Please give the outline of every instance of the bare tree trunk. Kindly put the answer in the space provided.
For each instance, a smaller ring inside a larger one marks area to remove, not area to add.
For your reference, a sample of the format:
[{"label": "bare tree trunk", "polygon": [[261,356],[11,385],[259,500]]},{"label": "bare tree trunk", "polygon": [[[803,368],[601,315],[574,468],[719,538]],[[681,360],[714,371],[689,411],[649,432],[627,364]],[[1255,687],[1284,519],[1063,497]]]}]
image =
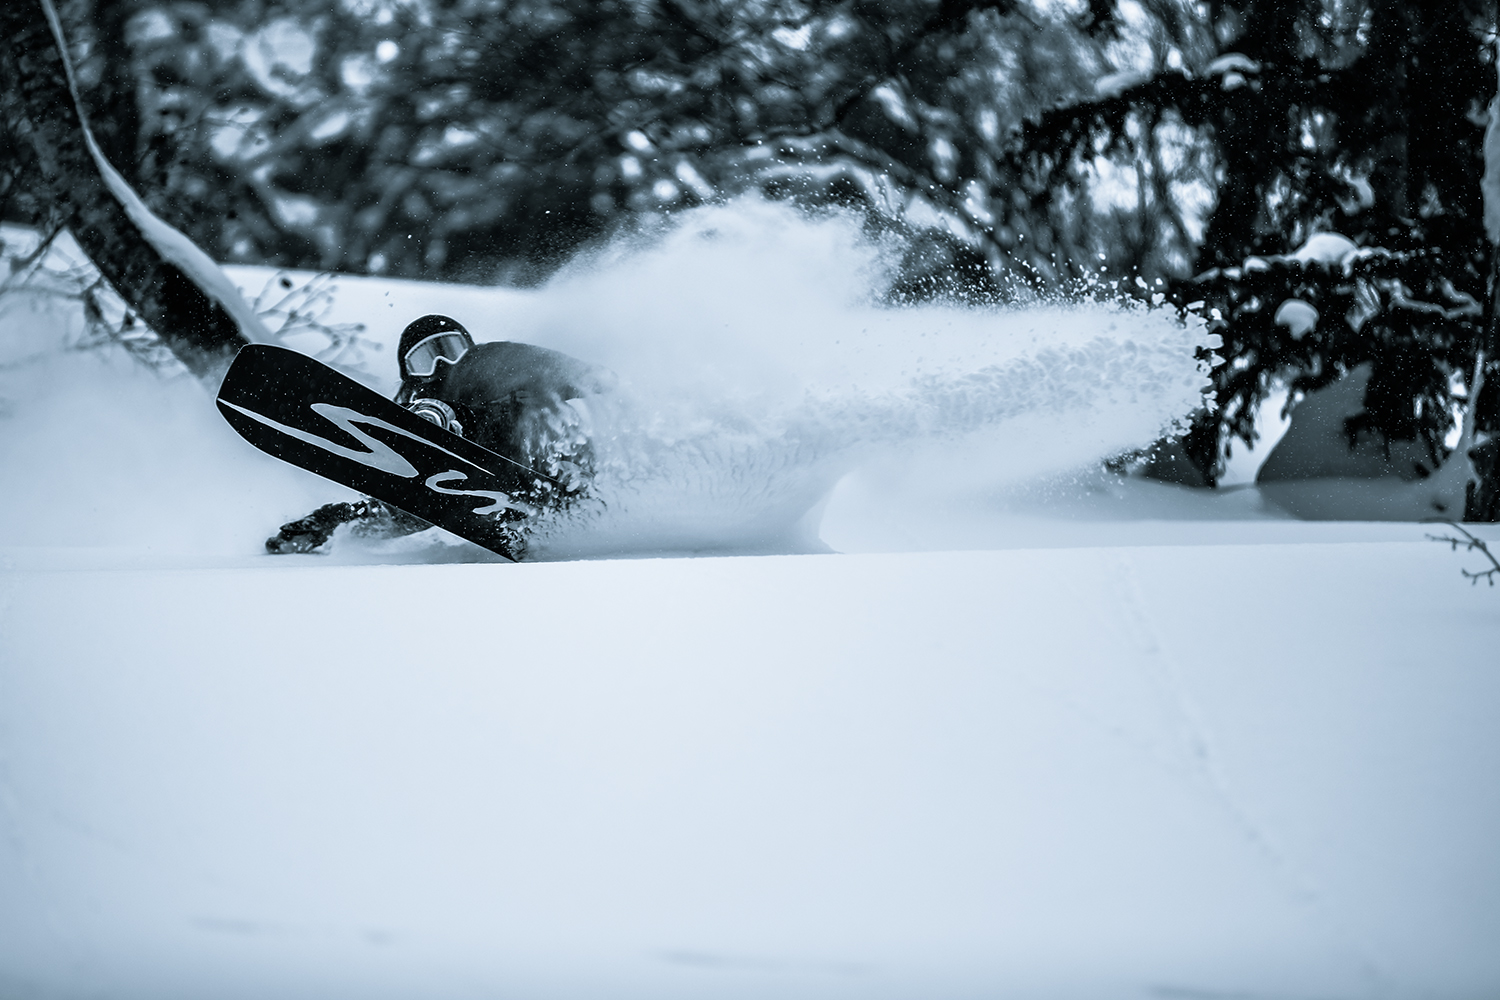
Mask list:
[{"label": "bare tree trunk", "polygon": [[49,0],[6,0],[0,6],[0,115],[10,135],[28,146],[40,168],[42,196],[119,295],[197,377],[216,381],[240,347],[261,337],[257,322],[231,286],[211,289],[203,271],[165,245],[186,238],[153,218],[94,149],[72,87],[65,54],[60,45]]}]

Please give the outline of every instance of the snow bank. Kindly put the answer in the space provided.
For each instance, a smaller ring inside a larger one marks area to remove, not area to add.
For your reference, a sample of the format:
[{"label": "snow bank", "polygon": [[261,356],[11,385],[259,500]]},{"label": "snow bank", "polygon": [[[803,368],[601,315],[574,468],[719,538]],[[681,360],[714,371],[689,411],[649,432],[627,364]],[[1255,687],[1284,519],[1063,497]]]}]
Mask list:
[{"label": "snow bank", "polygon": [[[30,998],[412,1000],[507,996],[554,1000],[761,1000],[1304,998],[1463,1000],[1500,995],[1500,812],[1496,593],[1458,577],[1463,560],[1406,525],[1403,543],[371,567],[263,559],[258,570],[4,570],[0,558],[0,995]],[[1245,633],[1202,610],[1213,567],[1225,567]]]},{"label": "snow bank", "polygon": [[0,468],[4,468],[5,488],[0,494],[0,546],[71,548],[124,548],[194,560],[250,552],[279,520],[298,515],[339,490],[248,449],[217,415],[203,386],[187,375],[164,378],[151,374],[122,352],[78,349],[85,332],[76,303],[49,295],[26,293],[0,297],[0,439]]},{"label": "snow bank", "polygon": [[[1193,353],[1207,338],[1201,323],[1157,311],[1096,303],[990,310],[942,304],[890,309],[873,302],[893,250],[865,239],[849,217],[809,220],[786,207],[752,200],[688,213],[662,234],[622,242],[569,268],[543,289],[527,292],[340,277],[330,322],[365,322],[372,347],[354,373],[387,393],[395,387],[394,343],[404,323],[429,310],[452,314],[481,340],[516,339],[553,347],[616,370],[621,389],[588,405],[601,462],[597,501],[546,528],[534,549],[543,559],[630,553],[807,551],[818,549],[818,504],[855,469],[929,498],[998,488],[1088,465],[1123,449],[1145,445],[1199,404],[1206,377]],[[73,538],[80,529],[94,545],[168,536],[217,539],[248,552],[298,508],[345,495],[303,473],[278,470],[218,426],[219,417],[195,388],[74,359],[0,380],[15,406],[0,455],[36,486],[0,502],[0,541]],[[252,298],[271,274],[241,267],[230,272]],[[38,331],[70,320],[55,315],[27,320]],[[56,457],[68,455],[67,489],[59,489]],[[448,558],[451,547],[427,538],[433,558]]]}]

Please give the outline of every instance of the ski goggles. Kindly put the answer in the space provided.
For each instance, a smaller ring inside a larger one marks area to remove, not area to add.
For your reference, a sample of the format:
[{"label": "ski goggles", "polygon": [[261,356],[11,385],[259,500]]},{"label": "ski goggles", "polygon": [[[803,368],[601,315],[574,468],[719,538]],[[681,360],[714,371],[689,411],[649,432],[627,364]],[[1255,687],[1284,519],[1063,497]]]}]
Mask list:
[{"label": "ski goggles", "polygon": [[424,378],[435,374],[438,360],[444,360],[454,365],[469,349],[471,342],[464,334],[452,330],[430,336],[420,341],[409,350],[403,360],[407,373],[412,376]]}]

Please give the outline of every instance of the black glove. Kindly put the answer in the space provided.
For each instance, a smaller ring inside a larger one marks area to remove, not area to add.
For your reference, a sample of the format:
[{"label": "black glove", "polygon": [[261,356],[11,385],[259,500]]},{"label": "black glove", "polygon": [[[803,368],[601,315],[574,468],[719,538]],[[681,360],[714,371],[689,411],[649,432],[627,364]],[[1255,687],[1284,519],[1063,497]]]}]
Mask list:
[{"label": "black glove", "polygon": [[368,506],[366,502],[354,503],[326,504],[306,517],[284,524],[276,536],[266,540],[265,547],[269,554],[293,554],[310,552],[325,544],[340,525],[367,515],[363,509]]},{"label": "black glove", "polygon": [[294,554],[312,552],[327,543],[337,528],[346,523],[353,523],[356,533],[370,537],[394,537],[414,533],[430,527],[429,523],[376,500],[364,500],[352,503],[336,503],[324,505],[306,517],[283,525],[277,535],[265,542],[267,552],[273,554]]}]

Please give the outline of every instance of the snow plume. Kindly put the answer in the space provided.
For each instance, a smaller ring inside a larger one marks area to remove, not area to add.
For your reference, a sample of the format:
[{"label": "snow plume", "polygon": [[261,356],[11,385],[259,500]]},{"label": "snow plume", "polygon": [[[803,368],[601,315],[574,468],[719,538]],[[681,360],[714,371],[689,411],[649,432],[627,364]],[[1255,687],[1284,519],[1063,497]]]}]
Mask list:
[{"label": "snow plume", "polygon": [[[533,552],[539,559],[653,553],[805,551],[818,548],[819,506],[851,472],[884,510],[870,513],[879,520],[934,518],[957,497],[983,499],[1024,481],[1090,466],[1121,450],[1146,445],[1199,404],[1207,379],[1193,353],[1210,339],[1199,321],[1127,304],[1089,302],[992,309],[940,304],[891,308],[877,302],[897,249],[866,239],[848,216],[808,218],[787,207],[752,200],[685,213],[652,237],[625,240],[577,262],[540,290],[489,289],[340,276],[328,322],[364,322],[373,348],[353,374],[384,392],[394,390],[394,346],[403,324],[428,311],[451,314],[482,340],[513,339],[548,346],[611,368],[621,377],[618,391],[585,403],[599,464],[597,500],[539,530]],[[0,545],[90,544],[253,556],[280,523],[349,493],[251,450],[224,425],[200,387],[61,351],[53,359],[0,372],[0,395],[13,410],[0,418],[0,459],[20,488],[0,500]],[[335,558],[429,560],[479,557],[430,534],[369,552],[351,540],[335,539]],[[50,306],[35,314],[17,299],[1,323],[64,343],[69,319]],[[236,268],[230,273],[253,294],[272,272]]]},{"label": "snow plume", "polygon": [[665,234],[623,242],[576,264],[508,316],[505,336],[542,343],[611,367],[622,377],[619,392],[589,404],[600,461],[598,504],[541,534],[537,552],[559,556],[624,550],[781,550],[817,547],[817,505],[843,476],[858,469],[885,477],[918,519],[925,500],[1007,486],[1093,464],[1124,449],[1146,445],[1201,403],[1207,374],[1193,356],[1209,339],[1200,321],[1118,303],[1073,303],[990,309],[944,304],[891,308],[876,302],[898,249],[866,239],[852,217],[809,219],[787,206],[745,200],[686,213]]}]

